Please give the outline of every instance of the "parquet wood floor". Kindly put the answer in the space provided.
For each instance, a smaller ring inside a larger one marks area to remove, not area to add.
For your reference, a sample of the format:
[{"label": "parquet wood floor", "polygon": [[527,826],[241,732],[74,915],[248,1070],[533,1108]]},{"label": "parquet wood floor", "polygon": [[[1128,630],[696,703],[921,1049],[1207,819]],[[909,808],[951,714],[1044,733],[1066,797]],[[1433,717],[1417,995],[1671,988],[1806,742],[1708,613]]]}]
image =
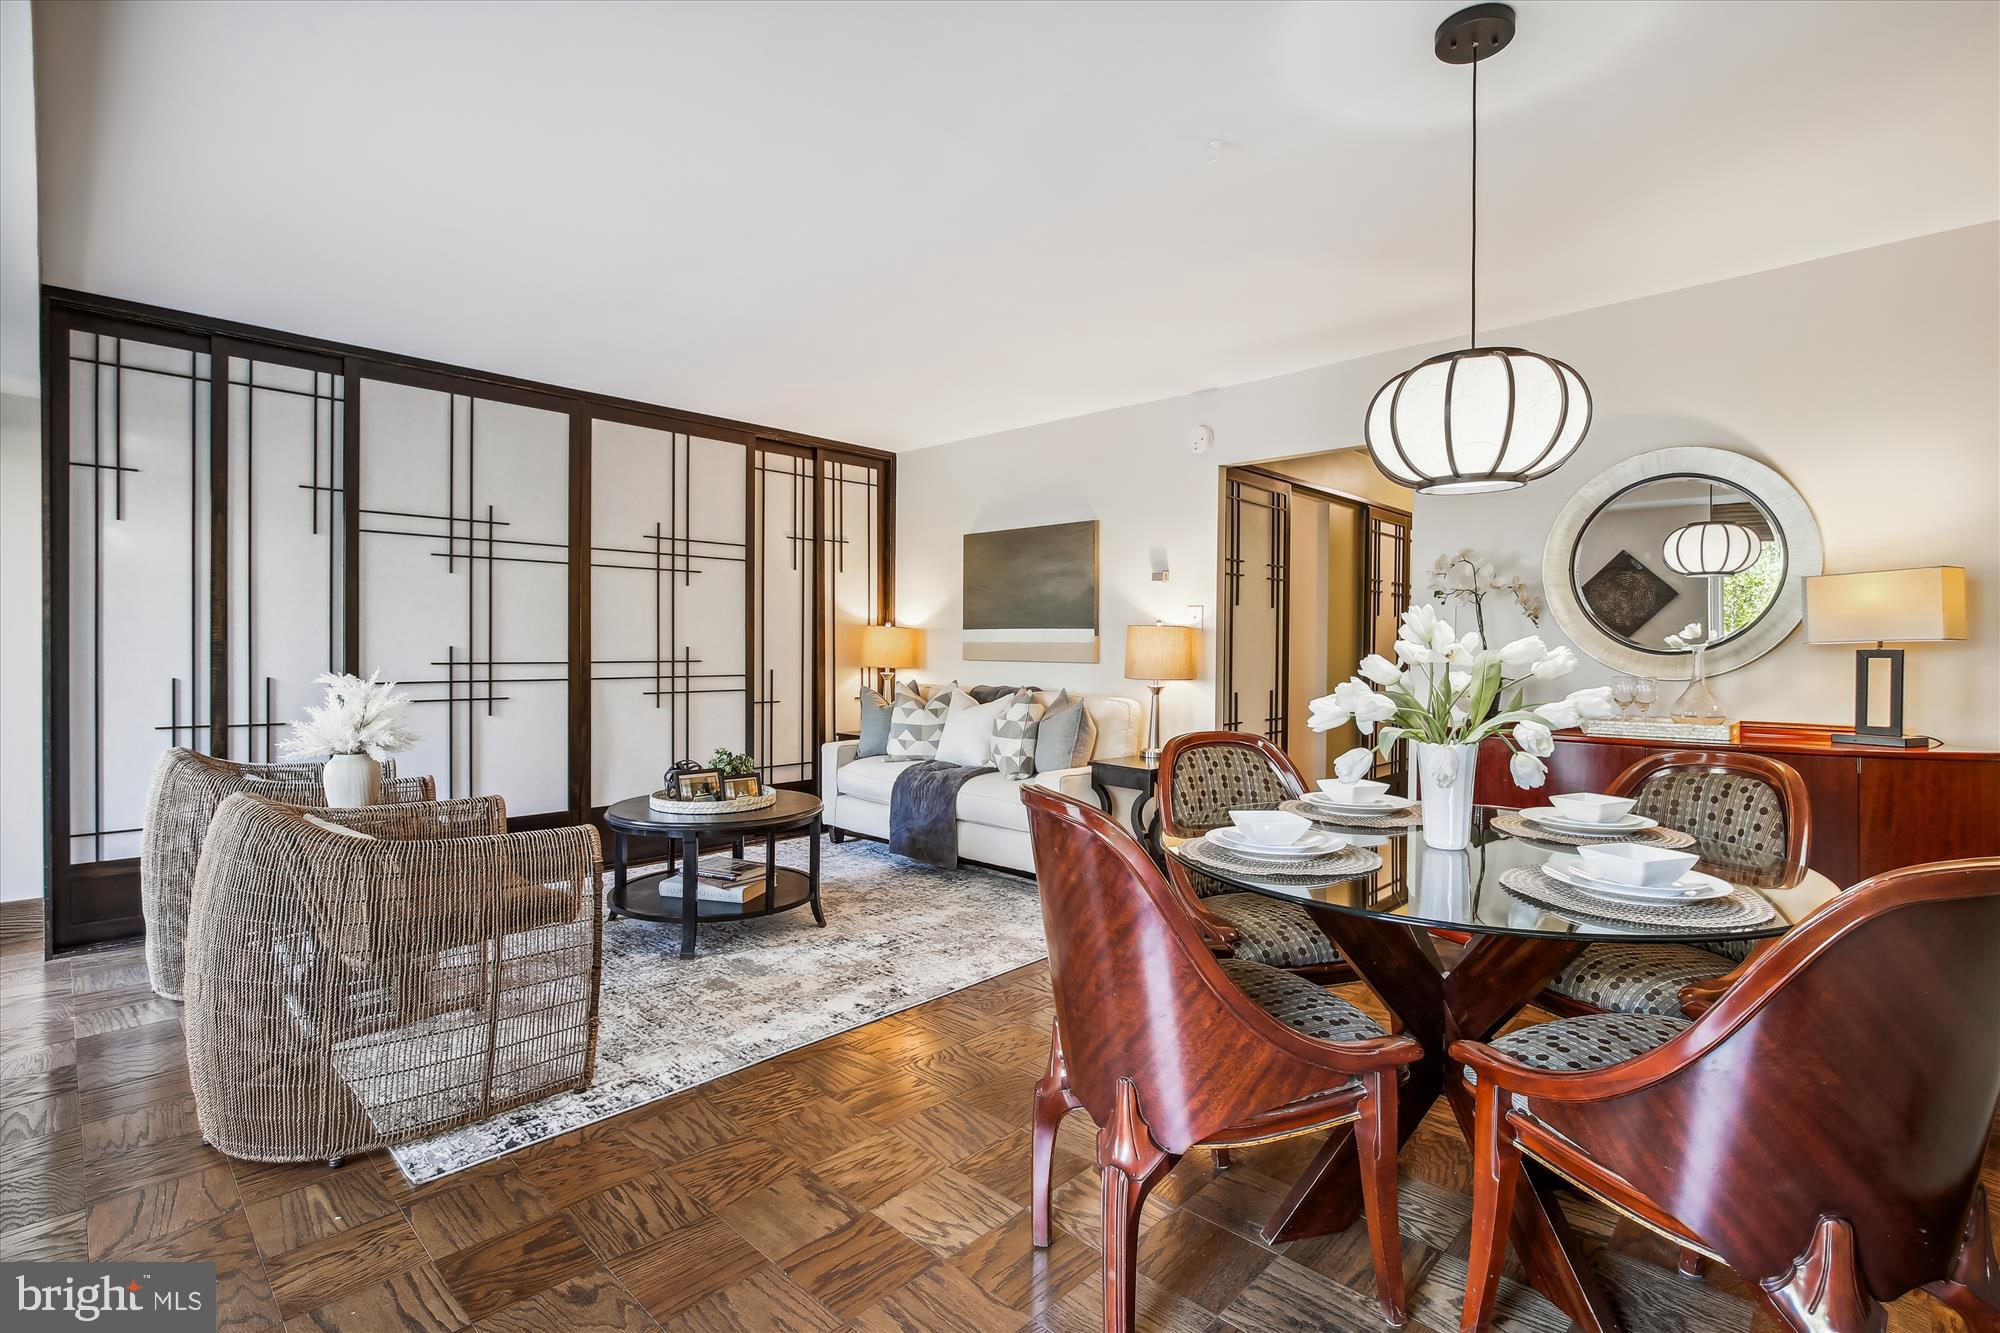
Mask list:
[{"label": "parquet wood floor", "polygon": [[[1058,1140],[1055,1244],[1039,1253],[1029,1243],[1027,1097],[1044,1057],[1049,1005],[1045,967],[1029,967],[456,1176],[413,1189],[383,1152],[334,1170],[231,1162],[201,1145],[183,1062],[178,1008],[151,995],[136,947],[45,964],[37,936],[17,930],[0,948],[0,1259],[187,1258],[218,1263],[222,1328],[293,1333],[622,1331],[903,1330],[1054,1333],[1099,1328],[1093,1127],[1073,1115]],[[1141,1252],[1142,1326],[1195,1333],[1379,1329],[1363,1230],[1271,1249],[1255,1231],[1313,1146],[1309,1140],[1241,1151],[1227,1172],[1202,1155],[1186,1160],[1149,1203]],[[1405,1148],[1401,1201],[1416,1333],[1455,1329],[1464,1273],[1470,1169],[1456,1129],[1434,1119]],[[1671,1255],[1638,1229],[1578,1199],[1570,1211],[1636,1333],[1771,1332],[1727,1272],[1693,1283],[1674,1276]],[[1530,1291],[1502,1296],[1509,1329],[1561,1333],[1567,1323]],[[1959,1327],[1944,1308],[1919,1295],[1892,1308],[1895,1333]],[[2000,1137],[1987,1162],[1988,1196],[2000,1202]]]}]

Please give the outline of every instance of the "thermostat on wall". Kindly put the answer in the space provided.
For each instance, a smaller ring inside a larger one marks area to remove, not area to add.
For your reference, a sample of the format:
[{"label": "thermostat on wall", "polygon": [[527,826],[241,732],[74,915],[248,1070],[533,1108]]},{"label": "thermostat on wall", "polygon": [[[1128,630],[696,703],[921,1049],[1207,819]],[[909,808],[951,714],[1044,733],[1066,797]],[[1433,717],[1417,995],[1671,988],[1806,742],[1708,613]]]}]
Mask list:
[{"label": "thermostat on wall", "polygon": [[1194,426],[1190,432],[1189,447],[1191,452],[1198,455],[1208,452],[1214,442],[1214,433],[1211,427],[1204,424]]}]

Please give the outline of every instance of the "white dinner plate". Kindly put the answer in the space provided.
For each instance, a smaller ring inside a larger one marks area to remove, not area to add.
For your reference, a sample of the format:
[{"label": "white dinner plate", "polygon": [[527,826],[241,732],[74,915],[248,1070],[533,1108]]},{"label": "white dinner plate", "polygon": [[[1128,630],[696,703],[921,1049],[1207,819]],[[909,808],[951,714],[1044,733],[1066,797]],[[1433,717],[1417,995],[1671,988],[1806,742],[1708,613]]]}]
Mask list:
[{"label": "white dinner plate", "polygon": [[1616,820],[1599,822],[1575,820],[1562,815],[1552,807],[1525,808],[1519,812],[1523,817],[1552,830],[1568,833],[1614,837],[1647,829],[1658,827],[1657,821],[1637,814],[1627,814]]},{"label": "white dinner plate", "polygon": [[1392,794],[1386,794],[1369,803],[1344,803],[1335,801],[1322,792],[1314,791],[1305,793],[1303,799],[1305,803],[1317,810],[1330,813],[1361,815],[1383,815],[1395,813],[1409,807],[1412,803],[1410,798]]},{"label": "white dinner plate", "polygon": [[1205,839],[1230,852],[1278,860],[1303,859],[1333,854],[1347,845],[1347,840],[1321,830],[1310,830],[1293,843],[1277,846],[1253,842],[1232,826],[1210,830],[1204,835]]},{"label": "white dinner plate", "polygon": [[1543,870],[1554,878],[1590,893],[1629,902],[1698,902],[1726,896],[1733,892],[1733,887],[1726,881],[1703,872],[1691,871],[1673,885],[1654,888],[1623,884],[1596,878],[1583,871],[1580,857],[1559,854],[1544,864]]}]

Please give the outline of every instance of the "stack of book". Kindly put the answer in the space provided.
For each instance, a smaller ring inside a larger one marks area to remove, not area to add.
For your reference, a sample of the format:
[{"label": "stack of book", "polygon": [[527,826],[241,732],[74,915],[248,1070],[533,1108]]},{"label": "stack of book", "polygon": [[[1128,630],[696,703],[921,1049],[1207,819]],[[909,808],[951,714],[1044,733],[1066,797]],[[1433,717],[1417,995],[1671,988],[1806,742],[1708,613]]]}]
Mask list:
[{"label": "stack of book", "polygon": [[698,873],[698,895],[701,899],[750,906],[756,905],[762,898],[766,890],[764,865],[760,862],[730,857],[704,859]]}]

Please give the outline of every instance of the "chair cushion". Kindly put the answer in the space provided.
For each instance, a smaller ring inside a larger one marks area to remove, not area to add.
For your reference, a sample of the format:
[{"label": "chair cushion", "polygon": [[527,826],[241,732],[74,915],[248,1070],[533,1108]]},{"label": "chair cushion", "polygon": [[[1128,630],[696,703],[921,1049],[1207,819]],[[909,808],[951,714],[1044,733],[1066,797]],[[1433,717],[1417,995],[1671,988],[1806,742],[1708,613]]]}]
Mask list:
[{"label": "chair cushion", "polygon": [[1682,1017],[1678,994],[1683,986],[1723,975],[1735,965],[1729,958],[1692,946],[1668,943],[1621,943],[1596,943],[1584,949],[1550,984],[1550,990],[1609,1012]]},{"label": "chair cushion", "polygon": [[1223,971],[1259,1007],[1285,1025],[1305,1035],[1329,1042],[1362,1040],[1387,1035],[1377,1023],[1346,1000],[1294,974],[1240,958],[1218,959]]},{"label": "chair cushion", "polygon": [[1173,826],[1183,833],[1190,834],[1229,825],[1231,810],[1275,808],[1288,794],[1278,774],[1260,752],[1237,744],[1210,744],[1180,751],[1176,757],[1170,786],[1172,809],[1167,814]]},{"label": "chair cushion", "polygon": [[896,762],[885,756],[871,756],[854,760],[836,769],[835,787],[837,794],[884,805],[889,804],[891,791],[897,778],[910,769],[907,762]]},{"label": "chair cushion", "polygon": [[1027,810],[1021,799],[1022,781],[1011,779],[997,772],[987,772],[970,778],[959,789],[954,809],[959,821],[1024,832],[1029,829]]},{"label": "chair cushion", "polygon": [[[1491,1041],[1491,1047],[1533,1068],[1559,1072],[1574,1072],[1601,1069],[1630,1060],[1651,1051],[1691,1026],[1689,1019],[1662,1015],[1605,1013],[1580,1016],[1522,1028]],[[1476,1070],[1466,1069],[1467,1082],[1476,1082]]]},{"label": "chair cushion", "polygon": [[1242,937],[1232,952],[1235,958],[1278,968],[1294,968],[1337,962],[1339,953],[1303,908],[1252,892],[1237,891],[1204,898],[1203,907],[1238,930]]},{"label": "chair cushion", "polygon": [[1745,773],[1718,772],[1692,768],[1674,768],[1660,771],[1647,779],[1636,793],[1635,812],[1689,833],[1701,842],[1704,859],[1713,864],[1755,867],[1783,858],[1789,841],[1786,813],[1780,792],[1761,777]]}]

